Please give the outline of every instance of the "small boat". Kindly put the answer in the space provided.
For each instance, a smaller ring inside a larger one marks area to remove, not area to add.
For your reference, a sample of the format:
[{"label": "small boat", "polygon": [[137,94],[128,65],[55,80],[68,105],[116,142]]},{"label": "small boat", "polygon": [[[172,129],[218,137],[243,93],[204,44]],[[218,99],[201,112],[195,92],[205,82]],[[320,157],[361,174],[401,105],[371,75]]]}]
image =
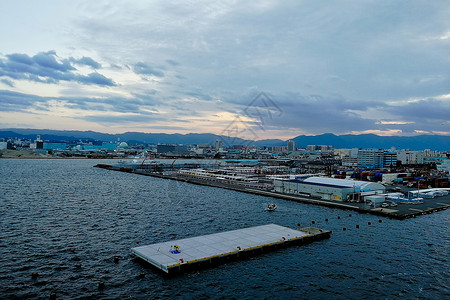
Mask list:
[{"label": "small boat", "polygon": [[276,210],[277,206],[276,204],[268,204],[265,210],[268,211],[272,211]]}]

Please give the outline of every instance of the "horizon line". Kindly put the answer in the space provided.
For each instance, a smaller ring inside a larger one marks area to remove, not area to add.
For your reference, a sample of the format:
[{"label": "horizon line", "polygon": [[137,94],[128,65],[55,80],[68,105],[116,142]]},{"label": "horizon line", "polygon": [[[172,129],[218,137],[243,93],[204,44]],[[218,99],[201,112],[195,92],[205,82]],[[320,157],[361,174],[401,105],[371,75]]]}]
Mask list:
[{"label": "horizon line", "polygon": [[[92,130],[63,129],[59,129],[27,128],[0,128],[0,131],[12,130],[29,130],[38,131],[40,130],[66,132],[91,132],[110,135],[121,135],[129,133],[154,134],[176,135],[180,135],[184,136],[192,134],[195,135],[209,134],[219,136],[219,137],[238,138],[244,140],[249,140],[244,137],[234,136],[228,136],[210,132],[196,133],[197,132],[181,133],[176,133],[154,132],[130,131],[126,131],[119,133],[111,133]],[[410,138],[424,136],[430,136],[449,137],[450,139],[450,134],[423,133],[412,135],[381,135],[374,133],[348,133],[338,134],[330,132],[324,132],[326,133],[314,134],[307,134],[299,135],[286,139],[286,140],[278,138],[266,138],[254,140],[255,141],[274,140],[287,141],[292,140],[299,137],[311,137],[327,135],[342,136],[358,136],[369,135],[388,138],[394,137],[405,138]]]}]

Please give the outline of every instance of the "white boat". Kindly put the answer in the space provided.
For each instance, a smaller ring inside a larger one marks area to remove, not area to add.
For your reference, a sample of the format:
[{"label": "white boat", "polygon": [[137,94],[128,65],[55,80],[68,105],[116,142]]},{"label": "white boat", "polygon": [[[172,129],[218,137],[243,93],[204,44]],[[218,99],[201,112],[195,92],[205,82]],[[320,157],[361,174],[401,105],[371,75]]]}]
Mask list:
[{"label": "white boat", "polygon": [[273,211],[277,209],[277,205],[275,204],[268,204],[265,210],[268,211]]}]

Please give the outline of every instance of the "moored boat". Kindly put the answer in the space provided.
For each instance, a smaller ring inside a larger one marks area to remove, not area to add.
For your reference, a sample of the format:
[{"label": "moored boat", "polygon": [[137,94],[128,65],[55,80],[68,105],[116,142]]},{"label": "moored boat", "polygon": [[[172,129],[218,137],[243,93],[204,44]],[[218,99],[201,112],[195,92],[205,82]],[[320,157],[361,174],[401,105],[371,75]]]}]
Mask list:
[{"label": "moored boat", "polygon": [[268,204],[265,210],[268,211],[273,211],[277,209],[277,205],[275,204]]}]

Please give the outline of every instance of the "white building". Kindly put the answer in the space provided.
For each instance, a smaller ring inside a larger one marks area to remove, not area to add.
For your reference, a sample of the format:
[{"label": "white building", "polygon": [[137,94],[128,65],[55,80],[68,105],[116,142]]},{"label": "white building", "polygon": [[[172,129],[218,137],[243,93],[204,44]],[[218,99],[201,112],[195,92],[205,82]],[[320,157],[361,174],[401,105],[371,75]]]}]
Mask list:
[{"label": "white building", "polygon": [[275,180],[274,185],[275,191],[280,193],[300,195],[320,198],[326,200],[331,200],[344,201],[353,198],[353,199],[358,198],[357,194],[372,192],[373,194],[378,193],[380,194],[385,192],[385,187],[380,183],[361,181],[321,177],[311,177],[302,181],[300,180]]},{"label": "white building", "polygon": [[6,142],[0,142],[0,150],[8,149],[8,142],[4,141]]},{"label": "white building", "polygon": [[397,160],[401,161],[402,164],[423,164],[424,162],[424,151],[418,151],[404,150],[401,150],[397,151]]},{"label": "white building", "polygon": [[450,173],[450,159],[447,159],[443,161],[442,164],[438,164],[437,166],[437,170],[442,171],[449,173]]}]

